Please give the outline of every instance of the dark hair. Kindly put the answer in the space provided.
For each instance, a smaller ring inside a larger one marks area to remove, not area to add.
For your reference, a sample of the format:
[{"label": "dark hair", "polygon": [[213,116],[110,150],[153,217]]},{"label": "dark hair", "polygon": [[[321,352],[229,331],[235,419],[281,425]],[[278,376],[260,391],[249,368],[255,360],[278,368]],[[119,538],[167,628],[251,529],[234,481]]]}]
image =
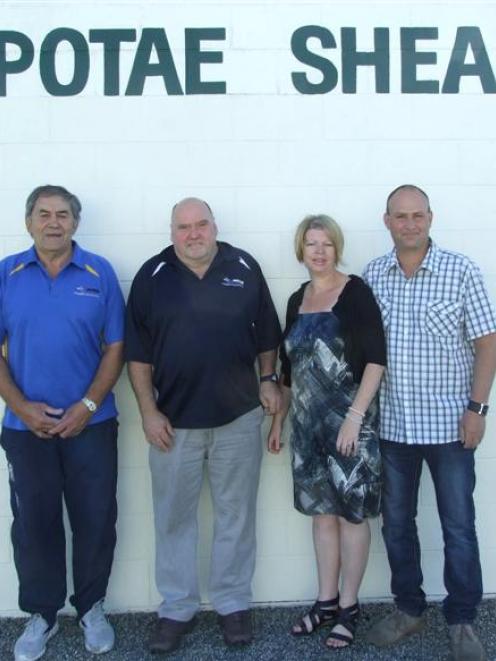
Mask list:
[{"label": "dark hair", "polygon": [[427,202],[428,209],[429,213],[431,210],[430,205],[430,201],[428,195],[419,187],[415,185],[411,184],[402,184],[394,189],[387,197],[386,208],[386,214],[389,214],[389,204],[392,197],[398,192],[403,190],[420,192],[420,194],[424,196]]},{"label": "dark hair", "polygon": [[37,201],[40,197],[47,197],[56,196],[60,197],[69,203],[73,217],[77,221],[79,221],[82,208],[81,204],[77,196],[71,193],[65,187],[54,185],[44,185],[36,188],[31,192],[26,201],[25,210],[25,217],[26,219],[30,217]]}]

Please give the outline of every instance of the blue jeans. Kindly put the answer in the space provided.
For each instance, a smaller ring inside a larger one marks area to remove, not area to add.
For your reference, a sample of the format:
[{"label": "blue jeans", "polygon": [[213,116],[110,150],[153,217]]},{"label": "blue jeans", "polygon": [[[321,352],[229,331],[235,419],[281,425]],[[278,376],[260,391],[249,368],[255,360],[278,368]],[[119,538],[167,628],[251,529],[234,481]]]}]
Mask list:
[{"label": "blue jeans", "polygon": [[432,445],[412,445],[381,440],[381,451],[383,463],[383,533],[392,574],[391,587],[398,608],[413,616],[419,616],[427,606],[422,586],[421,556],[416,524],[418,492],[424,458],[429,467],[434,485],[444,541],[444,583],[448,594],[443,603],[443,611],[448,624],[470,623],[475,619],[477,607],[482,597],[482,578],[475,524],[475,511],[473,499],[473,492],[475,485],[474,450],[465,449],[460,442]]}]

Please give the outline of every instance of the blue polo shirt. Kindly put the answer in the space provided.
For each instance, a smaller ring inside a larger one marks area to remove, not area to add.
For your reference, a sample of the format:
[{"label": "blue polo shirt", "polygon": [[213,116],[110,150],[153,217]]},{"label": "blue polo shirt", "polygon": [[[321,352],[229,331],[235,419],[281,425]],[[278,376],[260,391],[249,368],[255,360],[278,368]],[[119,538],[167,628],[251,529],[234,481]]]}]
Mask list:
[{"label": "blue polo shirt", "polygon": [[257,354],[278,348],[280,338],[280,324],[267,285],[258,264],[248,253],[222,242],[218,242],[218,251],[206,274],[200,279],[177,258],[172,245],[146,262],[135,277],[128,300],[125,351],[127,360],[150,364],[153,368],[153,383],[157,392],[157,407],[170,419],[172,426],[180,428],[211,428],[221,426],[259,406],[259,385],[254,367]]},{"label": "blue polo shirt", "polygon": [[[115,273],[106,259],[81,249],[74,241],[72,259],[55,278],[50,277],[37,255],[35,248],[8,257],[0,262],[0,342],[6,344],[6,357],[13,380],[29,401],[45,401],[52,407],[65,409],[82,398],[93,380],[102,358],[102,343],[109,344],[123,340],[124,301]],[[94,424],[117,415],[113,393],[109,393],[89,422]],[[26,430],[24,423],[7,408],[2,425],[11,429]]]}]

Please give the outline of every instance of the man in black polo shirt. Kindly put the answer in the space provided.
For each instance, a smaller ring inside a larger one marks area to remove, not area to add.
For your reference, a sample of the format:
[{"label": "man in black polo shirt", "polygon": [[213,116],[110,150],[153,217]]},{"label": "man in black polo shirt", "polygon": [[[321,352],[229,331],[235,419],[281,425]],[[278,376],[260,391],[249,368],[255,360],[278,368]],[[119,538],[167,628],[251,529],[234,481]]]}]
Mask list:
[{"label": "man in black polo shirt", "polygon": [[[252,633],[249,607],[255,559],[255,511],[262,449],[260,431],[263,414],[260,404],[272,415],[281,403],[275,375],[276,350],[280,339],[280,325],[264,278],[257,262],[247,253],[217,240],[217,228],[209,205],[196,198],[186,198],[172,208],[171,237],[173,244],[146,262],[135,277],[128,302],[126,348],[129,374],[141,413],[145,436],[149,443],[156,533],[156,583],[163,600],[158,611],[159,618],[149,646],[152,652],[166,652],[177,648],[183,635],[192,628],[200,600],[197,576],[197,510],[205,460],[207,464],[214,509],[214,526],[209,593],[227,644],[251,643]],[[257,357],[260,371],[260,386],[254,368]]]}]

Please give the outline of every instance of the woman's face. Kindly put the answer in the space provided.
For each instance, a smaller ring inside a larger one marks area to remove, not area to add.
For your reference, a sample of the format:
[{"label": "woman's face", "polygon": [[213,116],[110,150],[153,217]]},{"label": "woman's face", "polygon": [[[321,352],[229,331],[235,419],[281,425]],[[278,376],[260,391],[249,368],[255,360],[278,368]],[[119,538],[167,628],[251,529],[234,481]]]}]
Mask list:
[{"label": "woman's face", "polygon": [[305,235],[303,245],[303,262],[311,274],[319,274],[324,275],[335,270],[336,255],[334,245],[328,234],[323,229],[309,229]]}]

